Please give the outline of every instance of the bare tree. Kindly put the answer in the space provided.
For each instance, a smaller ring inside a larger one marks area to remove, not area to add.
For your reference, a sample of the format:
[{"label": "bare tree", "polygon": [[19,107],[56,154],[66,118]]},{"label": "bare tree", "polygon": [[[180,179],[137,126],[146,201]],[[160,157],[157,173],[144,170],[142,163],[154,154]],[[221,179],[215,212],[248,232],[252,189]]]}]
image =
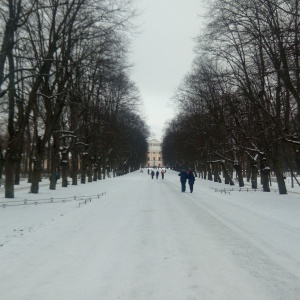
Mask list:
[{"label": "bare tree", "polygon": [[[130,25],[130,20],[135,14],[131,6],[131,1],[121,1],[95,2],[88,0],[62,2],[57,0],[48,2],[42,1],[26,2],[21,1],[8,1],[8,10],[3,5],[1,12],[3,16],[8,15],[6,29],[2,44],[2,51],[0,59],[1,87],[3,82],[7,82],[9,118],[8,123],[9,142],[6,152],[6,164],[11,167],[6,169],[6,197],[10,198],[14,197],[13,186],[14,166],[20,159],[21,148],[25,130],[31,127],[30,132],[33,139],[33,164],[31,192],[37,193],[45,151],[45,147],[53,142],[53,152],[57,152],[59,148],[61,141],[65,140],[65,136],[55,137],[60,130],[60,117],[69,98],[68,90],[72,85],[68,83],[72,80],[72,73],[78,69],[82,72],[86,72],[85,64],[96,50],[90,42],[98,39],[103,49],[107,43],[115,44],[120,42],[120,35],[116,33],[126,30]],[[18,104],[18,123],[15,124],[16,111],[15,106],[16,99],[22,99]],[[21,17],[23,22],[22,31],[15,40],[16,29],[20,26]],[[56,167],[55,158],[57,154],[53,153],[52,175]],[[22,81],[22,90],[16,94],[16,85]],[[19,59],[20,64],[20,71],[16,72],[15,63]],[[98,60],[102,60],[101,67],[105,66],[105,54]],[[6,60],[9,67],[7,75],[4,75]],[[55,188],[55,182],[51,181],[50,188]],[[86,78],[91,77],[92,73],[86,73]]]}]

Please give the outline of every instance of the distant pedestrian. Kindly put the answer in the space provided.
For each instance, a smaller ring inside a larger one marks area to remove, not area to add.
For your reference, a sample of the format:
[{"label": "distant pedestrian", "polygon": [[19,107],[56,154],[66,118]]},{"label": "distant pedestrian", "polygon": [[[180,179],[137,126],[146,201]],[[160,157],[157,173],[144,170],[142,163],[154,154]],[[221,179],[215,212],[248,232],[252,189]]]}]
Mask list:
[{"label": "distant pedestrian", "polygon": [[190,189],[191,194],[193,191],[193,186],[195,181],[195,177],[192,171],[193,170],[189,170],[188,177],[188,182]]},{"label": "distant pedestrian", "polygon": [[148,167],[148,176],[150,173],[150,171]]},{"label": "distant pedestrian", "polygon": [[185,192],[186,190],[186,183],[188,176],[187,172],[184,170],[183,170],[177,175],[180,176],[181,188],[182,192]]},{"label": "distant pedestrian", "polygon": [[164,178],[164,173],[165,173],[163,169],[162,169],[161,173],[162,177],[163,180]]},{"label": "distant pedestrian", "polygon": [[156,172],[156,179],[158,179],[159,173],[158,169]]},{"label": "distant pedestrian", "polygon": [[155,174],[153,169],[151,172],[151,174],[152,180]]}]

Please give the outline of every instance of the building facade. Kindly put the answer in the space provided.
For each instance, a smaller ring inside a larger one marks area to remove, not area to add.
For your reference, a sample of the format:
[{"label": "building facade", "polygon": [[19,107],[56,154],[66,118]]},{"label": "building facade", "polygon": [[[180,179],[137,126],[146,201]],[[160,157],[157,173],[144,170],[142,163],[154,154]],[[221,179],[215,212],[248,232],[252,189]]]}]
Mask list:
[{"label": "building facade", "polygon": [[155,139],[151,139],[148,143],[147,163],[147,167],[162,167],[163,165],[162,153],[161,142]]}]

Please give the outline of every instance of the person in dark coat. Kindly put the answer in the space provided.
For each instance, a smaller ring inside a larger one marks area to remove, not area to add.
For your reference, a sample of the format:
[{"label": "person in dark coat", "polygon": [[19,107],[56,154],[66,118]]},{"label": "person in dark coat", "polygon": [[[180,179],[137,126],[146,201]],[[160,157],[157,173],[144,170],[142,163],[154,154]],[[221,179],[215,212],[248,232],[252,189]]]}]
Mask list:
[{"label": "person in dark coat", "polygon": [[151,172],[151,174],[152,180],[155,174],[153,169]]},{"label": "person in dark coat", "polygon": [[156,179],[158,179],[159,173],[158,169],[156,172]]},{"label": "person in dark coat", "polygon": [[188,177],[188,182],[190,189],[191,194],[193,191],[193,186],[195,181],[195,177],[192,171],[193,170],[189,170]]},{"label": "person in dark coat", "polygon": [[180,176],[180,179],[182,192],[185,192],[186,190],[186,183],[188,176],[187,172],[184,170],[183,170],[177,175]]}]

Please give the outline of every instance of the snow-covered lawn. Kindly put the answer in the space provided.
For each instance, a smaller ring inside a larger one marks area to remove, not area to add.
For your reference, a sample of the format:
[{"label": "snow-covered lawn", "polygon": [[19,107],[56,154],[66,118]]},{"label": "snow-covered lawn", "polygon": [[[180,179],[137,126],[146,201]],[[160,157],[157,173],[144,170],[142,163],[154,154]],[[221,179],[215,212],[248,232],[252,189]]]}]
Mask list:
[{"label": "snow-covered lawn", "polygon": [[[137,300],[193,300],[197,299],[206,300],[214,299],[229,300],[300,300],[300,189],[288,187],[289,195],[280,195],[276,192],[246,191],[216,192],[214,188],[232,188],[225,185],[196,178],[194,193],[182,193],[178,173],[168,170],[164,179],[153,179],[146,173],[135,172],[124,176],[65,188],[58,186],[56,191],[50,191],[46,180],[40,185],[40,194],[28,194],[29,186],[24,181],[16,190],[14,199],[4,199],[3,187],[0,188],[0,300],[112,300],[116,299]],[[4,202],[21,206],[5,206]]]}]

